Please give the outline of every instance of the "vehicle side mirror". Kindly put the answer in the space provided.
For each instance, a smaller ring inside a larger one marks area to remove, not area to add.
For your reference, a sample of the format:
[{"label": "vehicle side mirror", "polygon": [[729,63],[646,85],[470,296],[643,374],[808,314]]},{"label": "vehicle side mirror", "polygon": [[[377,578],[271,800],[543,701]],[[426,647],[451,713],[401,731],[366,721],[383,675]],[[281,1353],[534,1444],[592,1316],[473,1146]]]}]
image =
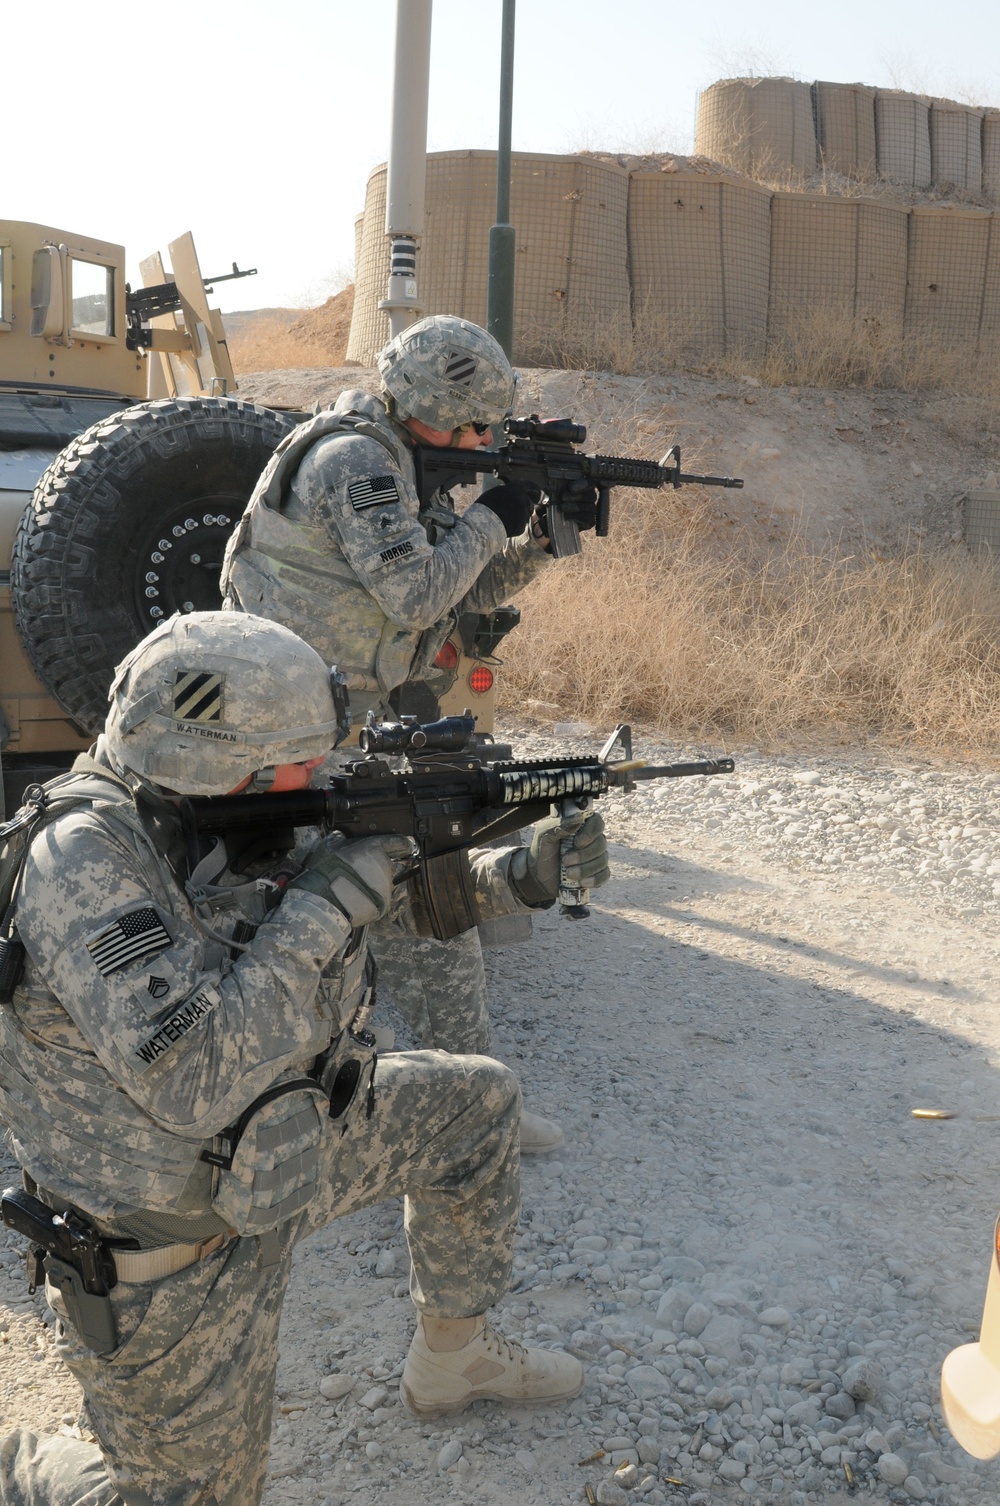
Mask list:
[{"label": "vehicle side mirror", "polygon": [[59,246],[49,245],[36,250],[32,256],[31,315],[30,334],[50,340],[65,341],[65,311],[63,257]]}]

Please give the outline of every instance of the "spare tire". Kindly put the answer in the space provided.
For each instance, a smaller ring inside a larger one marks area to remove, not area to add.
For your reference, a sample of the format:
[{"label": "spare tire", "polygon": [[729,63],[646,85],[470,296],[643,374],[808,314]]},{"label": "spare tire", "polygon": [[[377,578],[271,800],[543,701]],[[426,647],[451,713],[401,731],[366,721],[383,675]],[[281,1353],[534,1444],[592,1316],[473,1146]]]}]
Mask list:
[{"label": "spare tire", "polygon": [[198,397],[155,401],[128,408],[90,427],[59,454],[40,479],[15,537],[11,577],[13,611],[18,631],[35,672],[73,720],[91,734],[103,727],[114,667],[147,632],[172,612],[210,609],[220,606],[219,577],[225,544],[275,446],[295,425],[288,416],[236,400]]}]

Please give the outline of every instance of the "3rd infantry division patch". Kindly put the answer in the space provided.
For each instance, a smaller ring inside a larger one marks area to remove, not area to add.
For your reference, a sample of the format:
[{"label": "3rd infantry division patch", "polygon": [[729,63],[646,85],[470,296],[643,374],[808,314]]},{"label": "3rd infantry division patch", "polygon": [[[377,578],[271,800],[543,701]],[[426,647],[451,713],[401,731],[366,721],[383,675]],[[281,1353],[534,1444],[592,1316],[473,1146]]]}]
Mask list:
[{"label": "3rd infantry division patch", "polygon": [[221,722],[223,714],[223,695],[225,676],[221,673],[194,671],[177,671],[175,678],[173,697],[173,715],[176,720],[199,722]]}]

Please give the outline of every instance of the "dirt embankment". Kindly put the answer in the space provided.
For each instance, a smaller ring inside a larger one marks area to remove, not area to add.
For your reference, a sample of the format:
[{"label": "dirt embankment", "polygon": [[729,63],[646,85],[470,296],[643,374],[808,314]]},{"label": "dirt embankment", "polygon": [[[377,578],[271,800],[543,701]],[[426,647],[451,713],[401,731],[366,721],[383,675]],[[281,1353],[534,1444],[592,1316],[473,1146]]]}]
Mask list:
[{"label": "dirt embankment", "polygon": [[342,366],[345,361],[354,300],[353,283],[313,309],[275,308],[227,314],[225,318],[230,350],[237,375],[264,367],[321,368]]}]

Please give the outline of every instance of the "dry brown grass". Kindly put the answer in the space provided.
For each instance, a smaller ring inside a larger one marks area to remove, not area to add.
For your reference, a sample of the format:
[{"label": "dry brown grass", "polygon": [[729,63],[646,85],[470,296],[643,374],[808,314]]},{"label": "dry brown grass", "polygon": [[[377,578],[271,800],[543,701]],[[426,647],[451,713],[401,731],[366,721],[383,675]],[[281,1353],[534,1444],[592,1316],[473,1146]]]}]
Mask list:
[{"label": "dry brown grass", "polygon": [[242,315],[227,340],[236,375],[253,371],[311,369],[341,366],[344,362],[353,306],[354,286],[350,285],[314,309]]},{"label": "dry brown grass", "polygon": [[244,333],[231,335],[228,342],[235,372],[239,375],[246,372],[324,367],[331,364],[317,348],[290,333],[289,323],[280,317],[259,320]]},{"label": "dry brown grass", "polygon": [[515,354],[521,363],[603,371],[626,375],[685,371],[714,376],[752,376],[764,386],[786,386],[963,394],[975,400],[977,412],[994,425],[1000,416],[1000,347],[985,339],[977,351],[966,342],[951,342],[930,332],[904,339],[898,319],[830,304],[773,316],[771,331],[717,331],[696,308],[680,306],[669,314],[653,308],[628,316],[601,316],[581,308],[526,331]]},{"label": "dry brown grass", "polygon": [[994,754],[1000,740],[1000,572],[989,558],[972,559],[962,551],[932,554],[917,547],[898,558],[817,554],[794,542],[775,555],[745,535],[720,548],[706,539],[695,521],[666,532],[648,495],[629,493],[608,541],[588,540],[586,554],[547,571],[523,596],[525,624],[505,645],[502,695],[511,708],[537,697],[604,726],[619,720],[639,721],[676,735],[776,745],[793,735],[822,740],[914,745],[946,754]]}]

